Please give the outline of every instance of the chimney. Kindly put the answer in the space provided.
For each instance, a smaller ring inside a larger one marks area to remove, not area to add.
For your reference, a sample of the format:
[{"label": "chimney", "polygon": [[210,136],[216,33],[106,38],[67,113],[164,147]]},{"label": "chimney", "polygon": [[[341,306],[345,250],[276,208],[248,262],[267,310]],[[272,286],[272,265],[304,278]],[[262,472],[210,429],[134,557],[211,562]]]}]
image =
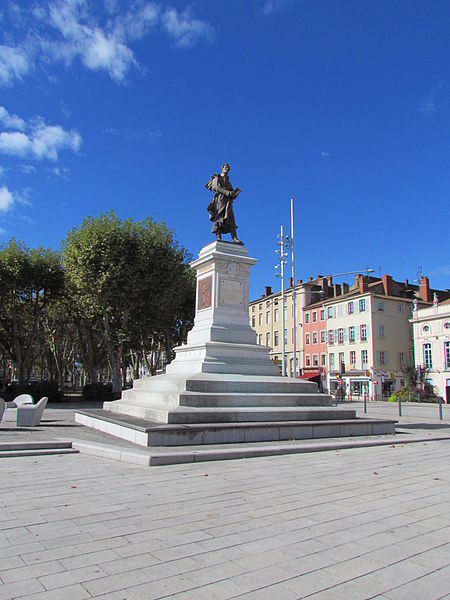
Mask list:
[{"label": "chimney", "polygon": [[355,274],[355,284],[354,282],[355,287],[359,287],[360,274],[359,276],[359,274]]},{"label": "chimney", "polygon": [[359,281],[359,289],[360,293],[363,293],[367,291],[368,289],[368,283],[365,277],[364,276],[360,276]]},{"label": "chimney", "polygon": [[422,276],[419,283],[419,294],[421,299],[426,302],[431,302],[431,295],[429,285],[429,281],[428,277],[426,277]]},{"label": "chimney", "polygon": [[392,277],[386,274],[383,274],[382,277],[383,286],[385,295],[388,296],[392,295],[393,290],[392,289]]},{"label": "chimney", "polygon": [[329,286],[330,288],[333,284],[332,280],[332,276],[327,276],[328,287]]},{"label": "chimney", "polygon": [[346,294],[349,290],[349,285],[346,283],[342,283],[342,286],[343,294]]},{"label": "chimney", "polygon": [[407,278],[405,278],[405,288],[408,288],[409,286],[409,282]]},{"label": "chimney", "polygon": [[271,286],[265,286],[264,291],[265,289],[264,293],[264,297],[266,297],[270,296],[272,292],[271,290]]},{"label": "chimney", "polygon": [[334,292],[333,296],[336,297],[342,294],[341,284],[334,284],[333,289],[334,287]]},{"label": "chimney", "polygon": [[291,277],[289,277],[289,286],[288,286],[289,288],[293,287],[293,278]]},{"label": "chimney", "polygon": [[313,278],[311,275],[308,280],[310,282],[314,281],[313,280]]},{"label": "chimney", "polygon": [[303,280],[302,279],[298,279],[297,281],[297,285],[301,285],[303,282]]}]

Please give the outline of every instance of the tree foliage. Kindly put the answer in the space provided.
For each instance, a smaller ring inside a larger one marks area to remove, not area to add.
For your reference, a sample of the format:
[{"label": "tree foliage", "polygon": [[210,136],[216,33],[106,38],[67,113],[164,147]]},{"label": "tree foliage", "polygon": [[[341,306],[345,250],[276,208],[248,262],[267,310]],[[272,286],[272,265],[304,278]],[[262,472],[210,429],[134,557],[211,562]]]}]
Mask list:
[{"label": "tree foliage", "polygon": [[114,391],[119,392],[121,387],[120,368],[126,351],[139,349],[145,352],[152,340],[156,338],[165,342],[168,348],[173,340],[180,341],[186,327],[192,321],[194,281],[188,265],[188,254],[175,241],[171,231],[149,218],[139,222],[129,219],[122,221],[111,212],[96,218],[89,217],[69,233],[63,245],[64,266],[75,309],[82,318],[96,324],[111,369]]},{"label": "tree foliage", "polygon": [[62,292],[64,284],[64,275],[60,255],[56,252],[40,247],[36,249],[30,249],[22,243],[12,239],[7,245],[3,245],[0,250],[0,288],[1,292],[0,315],[0,345],[4,354],[15,364],[19,381],[23,382],[30,374],[42,314],[48,304],[59,297]]}]

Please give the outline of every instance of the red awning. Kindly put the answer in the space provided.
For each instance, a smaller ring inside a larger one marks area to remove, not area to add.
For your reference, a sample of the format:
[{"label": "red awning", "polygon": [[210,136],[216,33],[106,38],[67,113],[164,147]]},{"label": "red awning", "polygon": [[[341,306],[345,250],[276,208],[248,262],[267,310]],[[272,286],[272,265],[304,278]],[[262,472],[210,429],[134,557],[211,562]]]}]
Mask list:
[{"label": "red awning", "polygon": [[299,378],[304,379],[312,379],[320,376],[320,371],[316,370],[314,371],[310,371],[303,374],[299,376]]}]

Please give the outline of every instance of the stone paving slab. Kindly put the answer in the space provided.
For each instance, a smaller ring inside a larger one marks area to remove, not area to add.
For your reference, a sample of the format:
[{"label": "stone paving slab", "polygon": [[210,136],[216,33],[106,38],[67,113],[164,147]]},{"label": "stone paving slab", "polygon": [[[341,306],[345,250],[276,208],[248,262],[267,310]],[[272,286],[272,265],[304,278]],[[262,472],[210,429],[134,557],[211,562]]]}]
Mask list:
[{"label": "stone paving slab", "polygon": [[0,599],[66,600],[92,598],[139,600],[170,598],[181,600],[222,599],[320,599],[436,600],[450,594],[450,440],[429,442],[239,460],[148,468],[81,454],[10,458],[0,461]]}]

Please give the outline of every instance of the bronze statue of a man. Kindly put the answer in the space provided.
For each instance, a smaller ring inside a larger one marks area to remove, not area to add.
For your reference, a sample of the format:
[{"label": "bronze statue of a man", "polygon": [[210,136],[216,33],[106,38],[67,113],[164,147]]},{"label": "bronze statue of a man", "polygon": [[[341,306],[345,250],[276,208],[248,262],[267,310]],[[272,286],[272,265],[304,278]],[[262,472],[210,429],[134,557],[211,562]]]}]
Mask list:
[{"label": "bronze statue of a man", "polygon": [[214,174],[210,179],[206,185],[207,189],[214,192],[213,198],[207,208],[210,218],[213,223],[212,232],[215,233],[218,241],[222,241],[222,234],[230,233],[232,238],[232,242],[238,244],[243,244],[237,237],[236,231],[237,227],[235,220],[233,209],[233,203],[241,191],[239,188],[233,188],[229,180],[228,175],[230,168],[229,163],[222,164],[221,174]]}]

